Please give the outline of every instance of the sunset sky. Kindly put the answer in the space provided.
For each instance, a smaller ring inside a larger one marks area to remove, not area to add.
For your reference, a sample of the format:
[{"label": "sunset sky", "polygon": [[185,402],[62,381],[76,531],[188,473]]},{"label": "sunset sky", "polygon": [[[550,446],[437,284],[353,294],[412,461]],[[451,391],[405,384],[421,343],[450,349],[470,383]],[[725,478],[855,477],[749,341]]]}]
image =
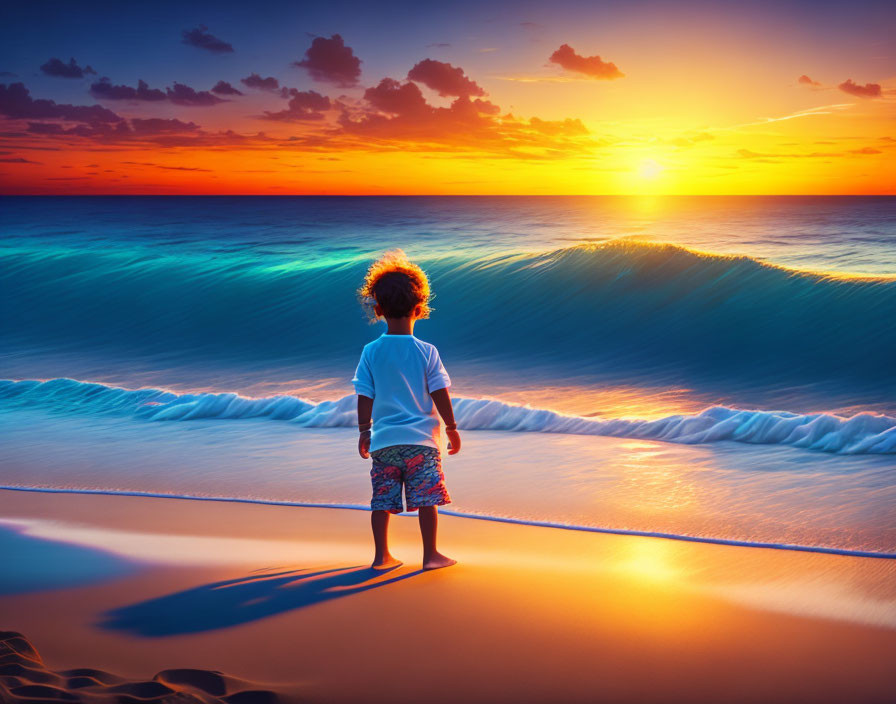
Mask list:
[{"label": "sunset sky", "polygon": [[0,194],[896,194],[896,2],[598,2],[306,3],[257,1],[252,3],[200,2],[175,3],[23,2],[4,8],[0,37]]}]

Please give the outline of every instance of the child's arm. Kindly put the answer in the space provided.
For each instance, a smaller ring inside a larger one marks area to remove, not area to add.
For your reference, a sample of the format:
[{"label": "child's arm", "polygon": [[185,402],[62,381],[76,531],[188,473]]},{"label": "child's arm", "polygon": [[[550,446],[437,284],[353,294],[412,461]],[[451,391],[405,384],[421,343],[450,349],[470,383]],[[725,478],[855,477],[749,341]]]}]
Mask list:
[{"label": "child's arm", "polygon": [[358,449],[360,456],[365,459],[369,458],[369,451],[371,436],[371,421],[373,402],[372,398],[359,394],[357,408],[358,422],[360,434],[359,438]]},{"label": "child's arm", "polygon": [[447,387],[433,391],[430,395],[441,417],[445,421],[446,427],[446,432],[449,442],[449,449],[448,454],[453,455],[460,451],[461,445],[461,441],[454,417],[453,408]]}]

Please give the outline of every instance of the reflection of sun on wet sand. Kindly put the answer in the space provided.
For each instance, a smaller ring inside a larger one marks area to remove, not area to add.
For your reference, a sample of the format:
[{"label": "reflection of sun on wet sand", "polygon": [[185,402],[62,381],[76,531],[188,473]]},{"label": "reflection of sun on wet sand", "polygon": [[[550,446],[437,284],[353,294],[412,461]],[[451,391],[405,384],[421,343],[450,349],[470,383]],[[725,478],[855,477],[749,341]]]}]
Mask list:
[{"label": "reflection of sun on wet sand", "polygon": [[[883,701],[896,685],[890,654],[896,647],[896,561],[698,544],[637,537],[590,534],[444,517],[441,537],[460,561],[452,570],[421,573],[416,520],[399,518],[393,522],[394,554],[406,563],[388,572],[370,570],[366,512],[111,496],[55,495],[0,491],[0,539],[10,575],[28,555],[44,555],[29,581],[11,589],[8,575],[0,578],[3,627],[23,634],[40,652],[43,662],[18,662],[27,672],[3,675],[4,687],[56,686],[86,700],[105,691],[150,700],[169,690],[193,695],[200,701],[254,702],[244,690],[272,692],[285,701],[419,701],[421,691],[434,702],[714,702],[723,701],[812,702]],[[6,654],[7,663],[30,657],[26,642],[13,639],[17,655]],[[103,676],[70,674],[67,670],[90,667]]]}]

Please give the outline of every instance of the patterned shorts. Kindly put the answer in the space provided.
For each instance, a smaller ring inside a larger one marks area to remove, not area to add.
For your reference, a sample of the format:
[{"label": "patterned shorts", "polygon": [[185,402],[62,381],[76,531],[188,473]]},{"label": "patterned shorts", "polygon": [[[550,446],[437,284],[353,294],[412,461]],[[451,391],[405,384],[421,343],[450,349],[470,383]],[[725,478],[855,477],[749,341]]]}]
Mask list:
[{"label": "patterned shorts", "polygon": [[417,445],[394,445],[371,452],[372,464],[371,477],[373,493],[371,503],[371,510],[386,510],[392,513],[402,513],[402,486],[403,484],[408,511],[413,511],[422,506],[435,506],[447,504],[451,501],[444,481],[439,450],[433,447]]}]

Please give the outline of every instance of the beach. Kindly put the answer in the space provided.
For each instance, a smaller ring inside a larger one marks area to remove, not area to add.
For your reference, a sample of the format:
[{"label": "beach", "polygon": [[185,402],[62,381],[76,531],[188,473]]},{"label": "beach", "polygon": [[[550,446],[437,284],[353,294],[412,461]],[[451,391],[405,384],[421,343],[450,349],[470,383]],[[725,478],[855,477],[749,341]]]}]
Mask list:
[{"label": "beach", "polygon": [[[367,511],[120,496],[4,491],[0,492],[3,539],[11,548],[1,604],[3,628],[22,633],[39,652],[49,671],[92,668],[140,683],[162,671],[185,668],[218,671],[240,683],[233,691],[273,692],[283,701],[334,702],[418,701],[649,702],[862,702],[891,701],[896,684],[891,655],[896,649],[896,561],[706,544],[505,524],[446,516],[440,524],[440,543],[460,564],[445,570],[421,573],[416,520],[405,515],[392,520],[393,552],[406,564],[386,574],[371,571]],[[30,582],[10,589],[10,574]]]},{"label": "beach", "polygon": [[[0,660],[6,699],[88,701],[341,702],[891,702],[896,691],[896,533],[894,329],[884,324],[896,304],[896,202],[891,198],[666,198],[647,205],[638,198],[75,198],[5,198],[0,288],[11,291],[0,351]],[[363,346],[384,331],[367,319],[355,295],[371,260],[398,245],[426,270],[434,291],[432,318],[419,321],[414,334],[437,347],[452,381],[451,397],[464,449],[442,460],[451,503],[441,511],[438,548],[460,563],[446,570],[421,573],[421,538],[413,515],[392,519],[392,551],[405,564],[388,573],[370,571],[370,462],[357,457],[357,401],[349,382]]]}]

